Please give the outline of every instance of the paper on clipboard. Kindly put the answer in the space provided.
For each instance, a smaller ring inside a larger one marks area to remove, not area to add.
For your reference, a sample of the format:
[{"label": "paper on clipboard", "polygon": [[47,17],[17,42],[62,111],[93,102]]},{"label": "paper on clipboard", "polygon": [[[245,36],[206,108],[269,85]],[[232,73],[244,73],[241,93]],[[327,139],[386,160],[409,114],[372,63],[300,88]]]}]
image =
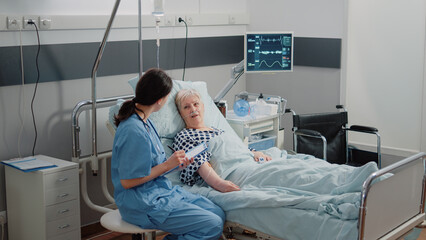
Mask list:
[{"label": "paper on clipboard", "polygon": [[190,159],[194,157],[207,150],[208,148],[207,144],[204,142],[196,146],[187,152],[185,153],[187,158]]},{"label": "paper on clipboard", "polygon": [[[194,157],[195,157],[208,149],[208,148],[207,144],[203,142],[190,150],[189,151],[185,153],[187,158],[190,159]],[[174,168],[170,170],[163,174],[164,175],[166,175],[178,169],[179,167],[179,165]]]},{"label": "paper on clipboard", "polygon": [[35,157],[31,156],[32,157],[20,158],[22,159],[7,160],[0,162],[2,163],[26,172],[28,171],[32,171],[53,167],[57,166],[47,161],[41,160]]}]

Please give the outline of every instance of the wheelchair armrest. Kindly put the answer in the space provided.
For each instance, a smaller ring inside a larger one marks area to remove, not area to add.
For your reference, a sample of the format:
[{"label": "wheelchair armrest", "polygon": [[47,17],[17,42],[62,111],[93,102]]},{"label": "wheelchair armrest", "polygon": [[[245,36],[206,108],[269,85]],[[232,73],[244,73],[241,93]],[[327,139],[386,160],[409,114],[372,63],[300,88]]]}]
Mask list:
[{"label": "wheelchair armrest", "polygon": [[322,137],[321,133],[317,131],[313,130],[305,129],[299,129],[295,131],[295,134],[298,135],[303,135],[313,137]]},{"label": "wheelchair armrest", "polygon": [[292,113],[293,116],[296,115],[295,111],[290,108],[286,108],[284,113]]},{"label": "wheelchair armrest", "polygon": [[374,133],[373,134],[378,132],[378,129],[373,127],[357,125],[352,125],[348,130],[360,132],[370,133]]},{"label": "wheelchair armrest", "polygon": [[295,140],[294,143],[294,148],[297,152],[297,142],[296,140],[297,136],[301,136],[310,137],[321,139],[321,140],[323,144],[323,158],[326,162],[327,160],[327,139],[319,132],[314,130],[306,129],[297,129],[294,133]]}]

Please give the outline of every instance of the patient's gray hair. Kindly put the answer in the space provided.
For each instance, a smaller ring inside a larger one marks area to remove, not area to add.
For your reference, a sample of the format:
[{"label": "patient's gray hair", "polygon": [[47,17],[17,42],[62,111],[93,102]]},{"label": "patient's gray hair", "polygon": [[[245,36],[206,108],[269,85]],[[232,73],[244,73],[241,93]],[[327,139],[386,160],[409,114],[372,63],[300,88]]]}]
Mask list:
[{"label": "patient's gray hair", "polygon": [[201,97],[198,91],[194,89],[181,89],[176,95],[175,99],[175,103],[179,111],[180,111],[182,101],[188,97],[192,96],[196,96],[202,102]]}]

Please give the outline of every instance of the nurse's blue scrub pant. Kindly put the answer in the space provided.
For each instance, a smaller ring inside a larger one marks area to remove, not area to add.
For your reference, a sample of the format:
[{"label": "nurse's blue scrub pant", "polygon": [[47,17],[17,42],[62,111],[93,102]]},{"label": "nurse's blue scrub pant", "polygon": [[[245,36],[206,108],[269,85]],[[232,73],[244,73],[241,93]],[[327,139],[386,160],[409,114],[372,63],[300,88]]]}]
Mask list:
[{"label": "nurse's blue scrub pant", "polygon": [[222,234],[225,218],[225,214],[222,209],[204,197],[201,197],[192,202],[180,202],[180,207],[171,212],[169,216],[164,223],[158,224],[155,220],[151,220],[154,224],[159,225],[155,227],[169,233],[163,240],[215,240],[219,239]]}]

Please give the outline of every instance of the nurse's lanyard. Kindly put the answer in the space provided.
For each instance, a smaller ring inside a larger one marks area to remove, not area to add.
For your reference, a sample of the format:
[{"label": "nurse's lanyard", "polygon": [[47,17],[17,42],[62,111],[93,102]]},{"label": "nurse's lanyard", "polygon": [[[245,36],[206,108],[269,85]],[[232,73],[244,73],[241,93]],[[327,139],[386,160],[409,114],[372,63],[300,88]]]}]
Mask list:
[{"label": "nurse's lanyard", "polygon": [[[150,139],[152,143],[156,146],[157,151],[161,153],[160,146],[159,148],[158,141],[155,142],[157,143],[154,143],[152,138],[154,137],[151,132],[151,128],[148,124],[148,118],[146,123],[140,116],[138,116],[140,115],[136,113],[137,117],[142,121],[145,128],[148,133],[149,134],[151,139]],[[135,106],[135,108],[139,111],[141,111],[144,115],[145,117],[145,114],[142,109],[139,109],[139,108]],[[159,139],[159,136],[157,132],[153,129],[157,136]]]}]

